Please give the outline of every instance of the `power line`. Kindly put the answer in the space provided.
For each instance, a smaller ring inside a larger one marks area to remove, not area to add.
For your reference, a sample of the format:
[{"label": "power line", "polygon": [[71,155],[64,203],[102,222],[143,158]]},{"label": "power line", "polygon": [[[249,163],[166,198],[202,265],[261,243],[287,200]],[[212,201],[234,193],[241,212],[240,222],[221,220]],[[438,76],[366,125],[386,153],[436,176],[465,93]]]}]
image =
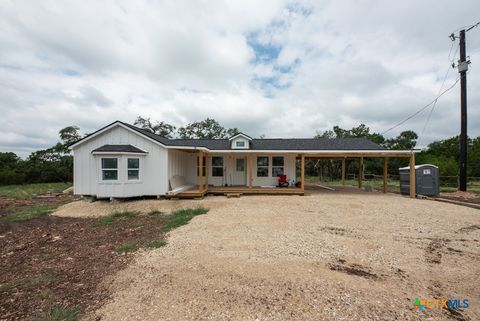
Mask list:
[{"label": "power line", "polygon": [[388,132],[400,126],[409,120],[413,118],[419,114],[433,104],[441,97],[450,90],[455,87],[455,85],[459,82],[460,78],[459,76],[454,83],[440,94],[433,100],[431,102],[424,106],[416,112],[400,122],[392,127],[381,133],[381,135],[383,135]]}]

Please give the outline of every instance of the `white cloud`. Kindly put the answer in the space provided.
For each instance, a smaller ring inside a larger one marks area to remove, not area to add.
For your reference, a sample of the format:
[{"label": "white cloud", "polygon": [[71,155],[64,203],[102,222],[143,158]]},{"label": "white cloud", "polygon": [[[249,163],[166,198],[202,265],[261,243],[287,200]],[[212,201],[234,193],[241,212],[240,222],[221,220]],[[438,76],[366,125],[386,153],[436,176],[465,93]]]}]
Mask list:
[{"label": "white cloud", "polygon": [[[376,131],[382,132],[432,100],[437,93],[449,64],[450,41],[447,36],[458,27],[477,22],[480,3],[470,0],[456,6],[447,1],[408,1],[388,3],[370,0],[345,2],[331,1],[294,2],[268,1],[153,2],[149,1],[16,1],[0,2],[0,113],[0,150],[19,152],[23,157],[33,150],[50,146],[56,142],[58,130],[72,123],[80,126],[83,132],[90,132],[117,119],[132,122],[138,114],[179,125],[213,116],[227,127],[237,127],[252,135],[309,137],[334,125],[350,127],[363,122]],[[457,134],[459,129],[459,93],[457,87],[440,99],[423,139],[423,143]],[[468,52],[472,61],[472,70],[469,74],[469,130],[471,135],[480,135],[479,112],[480,94],[475,89],[480,81],[477,65],[480,61],[480,28],[468,32]],[[389,134],[393,135],[404,129],[422,130],[427,112]],[[446,82],[448,86],[455,81],[458,73],[452,69]]]}]

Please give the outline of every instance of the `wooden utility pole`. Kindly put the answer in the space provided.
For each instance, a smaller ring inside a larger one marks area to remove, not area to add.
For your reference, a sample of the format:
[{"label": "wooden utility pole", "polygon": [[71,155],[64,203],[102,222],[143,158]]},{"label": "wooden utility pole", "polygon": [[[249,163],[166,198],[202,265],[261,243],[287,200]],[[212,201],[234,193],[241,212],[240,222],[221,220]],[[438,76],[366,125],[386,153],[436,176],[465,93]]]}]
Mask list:
[{"label": "wooden utility pole", "polygon": [[459,181],[459,191],[467,191],[467,81],[466,74],[468,67],[468,63],[466,60],[465,31],[464,29],[460,31],[460,55],[459,66],[461,90],[461,121],[460,144],[460,158]]}]

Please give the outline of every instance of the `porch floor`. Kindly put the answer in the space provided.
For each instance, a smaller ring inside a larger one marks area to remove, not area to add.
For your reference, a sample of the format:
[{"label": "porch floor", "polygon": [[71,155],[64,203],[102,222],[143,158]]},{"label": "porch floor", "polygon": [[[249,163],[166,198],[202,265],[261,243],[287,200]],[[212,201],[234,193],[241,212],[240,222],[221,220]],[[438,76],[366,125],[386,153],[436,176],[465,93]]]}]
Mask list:
[{"label": "porch floor", "polygon": [[193,198],[202,197],[207,194],[220,195],[225,195],[230,193],[241,194],[258,194],[269,195],[267,194],[276,195],[304,195],[304,191],[300,188],[294,187],[270,187],[252,186],[251,188],[247,186],[229,186],[225,187],[221,186],[208,186],[207,190],[199,191],[199,190],[197,185],[187,190],[173,195],[167,195],[166,198]]}]

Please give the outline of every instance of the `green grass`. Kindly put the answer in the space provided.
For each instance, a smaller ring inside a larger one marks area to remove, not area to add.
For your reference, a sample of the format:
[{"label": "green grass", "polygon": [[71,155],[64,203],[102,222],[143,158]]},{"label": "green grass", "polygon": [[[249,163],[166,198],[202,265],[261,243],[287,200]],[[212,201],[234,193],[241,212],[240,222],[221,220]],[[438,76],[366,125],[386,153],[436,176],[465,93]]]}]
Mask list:
[{"label": "green grass", "polygon": [[47,284],[53,281],[55,277],[49,274],[42,274],[37,276],[32,277],[28,277],[17,279],[7,283],[0,285],[0,291],[4,291],[17,287],[27,288],[31,288]]},{"label": "green grass", "polygon": [[153,210],[147,213],[147,215],[151,216],[156,216],[161,215],[164,213],[162,212],[157,210]]},{"label": "green grass", "polygon": [[11,185],[4,185],[0,186],[0,196],[11,198],[22,199],[27,199],[34,198],[39,195],[44,194],[51,192],[60,192],[68,188],[73,185],[70,183],[41,183],[37,184]]},{"label": "green grass", "polygon": [[24,208],[19,211],[0,218],[2,220],[12,222],[16,222],[28,220],[52,213],[59,205],[54,205],[48,204],[50,205],[40,205],[32,206]]},{"label": "green grass", "polygon": [[96,225],[99,226],[103,226],[112,225],[115,221],[116,219],[123,218],[130,218],[138,216],[141,213],[138,211],[125,211],[121,212],[114,212],[106,216],[101,217],[96,221]]},{"label": "green grass", "polygon": [[154,240],[148,243],[147,243],[145,247],[149,249],[154,249],[162,247],[167,245],[167,241],[163,239],[158,239],[160,240]]},{"label": "green grass", "polygon": [[140,247],[138,243],[136,242],[133,242],[129,243],[125,243],[119,246],[114,250],[119,253],[124,253],[134,251],[138,249]]},{"label": "green grass", "polygon": [[79,319],[79,315],[80,313],[78,308],[68,308],[56,306],[52,307],[46,312],[39,317],[32,320],[35,321],[75,321]]},{"label": "green grass", "polygon": [[182,226],[186,224],[195,216],[205,214],[208,212],[208,209],[201,207],[193,209],[189,208],[176,210],[169,215],[165,217],[164,225],[162,228],[162,232],[167,232],[175,228]]}]

